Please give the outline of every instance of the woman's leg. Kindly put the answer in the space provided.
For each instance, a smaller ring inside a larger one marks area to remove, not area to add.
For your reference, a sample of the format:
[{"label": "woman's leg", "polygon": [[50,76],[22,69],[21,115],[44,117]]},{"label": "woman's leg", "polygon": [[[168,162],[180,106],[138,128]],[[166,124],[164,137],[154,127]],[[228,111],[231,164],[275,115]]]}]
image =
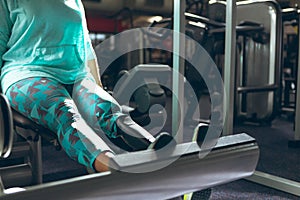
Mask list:
[{"label": "woman's leg", "polygon": [[84,79],[74,85],[72,97],[74,100],[79,110],[83,117],[92,128],[104,139],[104,137],[108,137],[110,141],[114,141],[114,144],[118,143],[120,148],[127,151],[131,151],[145,149],[151,144],[157,140],[147,131],[131,120],[129,116],[123,113],[120,106],[113,97],[89,79]]},{"label": "woman's leg", "polygon": [[66,152],[70,157],[78,162],[91,168],[94,168],[98,171],[104,171],[108,170],[107,166],[102,164],[101,161],[107,163],[109,159],[107,155],[102,152],[110,152],[111,150],[101,138],[88,126],[79,113],[75,104],[64,86],[54,80],[45,78],[29,78],[18,82],[10,87],[6,94],[13,108],[37,123],[46,127],[58,134],[59,141]]}]

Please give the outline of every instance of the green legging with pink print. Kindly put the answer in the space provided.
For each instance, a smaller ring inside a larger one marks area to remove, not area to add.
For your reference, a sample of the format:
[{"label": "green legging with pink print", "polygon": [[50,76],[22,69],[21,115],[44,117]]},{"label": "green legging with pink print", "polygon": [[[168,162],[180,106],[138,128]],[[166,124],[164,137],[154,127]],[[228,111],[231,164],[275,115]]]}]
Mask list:
[{"label": "green legging with pink print", "polygon": [[99,134],[104,132],[104,135],[112,139],[117,137],[118,128],[115,121],[120,117],[124,116],[118,103],[100,87],[95,85],[91,80],[87,79],[78,82],[73,85],[64,85],[55,80],[47,78],[34,77],[22,80],[12,85],[6,93],[12,107],[19,112],[37,123],[46,127],[56,133],[62,147],[71,158],[88,167],[93,168],[93,163],[99,153],[108,150],[112,151],[111,149]]}]

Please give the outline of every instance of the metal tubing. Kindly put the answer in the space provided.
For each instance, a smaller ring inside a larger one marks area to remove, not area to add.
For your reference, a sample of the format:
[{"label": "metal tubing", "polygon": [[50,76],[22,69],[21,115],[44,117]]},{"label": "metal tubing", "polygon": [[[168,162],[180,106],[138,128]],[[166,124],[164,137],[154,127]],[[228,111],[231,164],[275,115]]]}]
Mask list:
[{"label": "metal tubing", "polygon": [[[297,142],[297,140],[300,142],[300,108],[300,50],[298,50],[298,70],[297,78],[296,101],[295,119],[295,134],[294,138]],[[298,12],[298,40],[299,42],[298,47],[300,47],[300,35],[299,31],[300,15]]]},{"label": "metal tubing", "polygon": [[295,195],[300,197],[300,183],[287,179],[261,172],[257,171],[250,177],[246,178],[247,180],[260,184],[285,192]]},{"label": "metal tubing", "polygon": [[[201,159],[199,155],[202,151],[196,143],[178,144],[173,153],[182,153],[182,156],[168,166],[155,171],[144,173],[128,173],[121,171],[117,171],[88,175],[76,178],[29,187],[24,191],[0,196],[0,200],[30,199],[32,200],[44,198],[44,200],[53,199],[59,200],[78,199],[82,200],[93,199],[113,199],[117,200],[136,199],[150,200],[155,199],[170,199],[188,193],[212,187],[250,176],[253,173],[258,161],[259,150],[255,140],[249,138],[249,136],[243,134],[235,136],[229,136],[219,139],[217,146],[206,157]],[[118,159],[118,154],[114,159],[121,165],[123,159],[127,169],[133,167],[148,167],[157,162],[163,162],[167,159],[161,159],[155,156],[156,152],[151,150],[135,152],[133,154],[123,155]],[[137,157],[149,157],[149,162],[141,163]],[[123,157],[128,159],[128,155],[137,158],[124,160]],[[129,160],[132,162],[132,166],[128,165]],[[188,149],[184,146],[189,145]]]},{"label": "metal tubing", "polygon": [[39,135],[39,139],[36,141],[29,141],[30,146],[30,150],[29,157],[32,168],[32,184],[41,184],[43,181],[42,176],[43,178],[42,165],[42,153],[41,142],[41,138]]},{"label": "metal tubing", "polygon": [[22,164],[18,165],[10,166],[3,168],[0,169],[0,174],[4,184],[5,188],[14,187],[22,187],[27,186],[32,184],[32,173],[31,168],[29,164]]},{"label": "metal tubing", "polygon": [[238,87],[237,90],[238,93],[252,93],[263,92],[267,92],[274,91],[278,89],[278,86],[276,85],[266,85],[268,86],[260,87],[252,87],[248,86],[242,87]]},{"label": "metal tubing", "polygon": [[226,135],[233,133],[234,108],[235,74],[235,70],[236,48],[236,0],[228,0],[226,3],[226,20],[225,43],[225,54],[224,77],[224,82],[226,94],[225,109],[226,109],[225,114],[225,123],[223,131],[223,134]]},{"label": "metal tubing", "polygon": [[174,69],[173,77],[173,81],[172,112],[172,134],[173,136],[177,135],[178,142],[181,142],[183,139],[183,124],[179,123],[182,122],[184,117],[183,118],[184,108],[183,109],[184,102],[184,80],[180,77],[184,77],[184,60],[178,55],[184,55],[185,47],[185,41],[181,41],[183,37],[180,37],[180,33],[185,35],[185,14],[184,16],[185,10],[185,1],[179,0],[173,0],[174,7],[173,14],[174,22],[173,29],[173,71]]},{"label": "metal tubing", "polygon": [[12,152],[11,153],[9,157],[5,159],[2,160],[9,160],[17,158],[20,158],[28,156],[28,154],[30,150],[30,148],[28,142],[24,141],[25,142],[18,142],[13,144]]}]

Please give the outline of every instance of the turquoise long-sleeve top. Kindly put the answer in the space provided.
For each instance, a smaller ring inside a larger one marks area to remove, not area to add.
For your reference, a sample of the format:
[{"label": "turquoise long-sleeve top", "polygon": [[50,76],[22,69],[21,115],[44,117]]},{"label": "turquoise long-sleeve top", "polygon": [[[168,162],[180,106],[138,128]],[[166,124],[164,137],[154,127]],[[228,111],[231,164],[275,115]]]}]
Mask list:
[{"label": "turquoise long-sleeve top", "polygon": [[86,20],[83,6],[81,0],[0,0],[0,49],[1,85],[4,94],[13,83],[25,78],[34,77],[47,77],[55,79],[64,84],[70,84],[77,80],[87,76],[92,77],[86,65],[87,60],[95,59],[95,55],[89,38],[86,24]]}]

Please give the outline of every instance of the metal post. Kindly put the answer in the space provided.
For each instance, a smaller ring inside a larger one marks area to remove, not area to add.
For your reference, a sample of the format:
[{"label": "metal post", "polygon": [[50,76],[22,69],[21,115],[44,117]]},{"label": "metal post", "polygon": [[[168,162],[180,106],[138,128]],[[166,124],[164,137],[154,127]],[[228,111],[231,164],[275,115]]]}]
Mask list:
[{"label": "metal post", "polygon": [[298,40],[298,66],[297,70],[296,87],[296,95],[295,114],[295,132],[294,137],[291,141],[290,139],[288,146],[291,147],[296,148],[300,148],[300,124],[298,123],[300,119],[300,48],[299,50],[300,44],[300,35],[299,31],[300,23],[300,10],[297,10],[298,18],[298,34],[297,32]]},{"label": "metal post", "polygon": [[[299,124],[300,116],[300,50],[298,50],[298,66],[297,79],[296,96],[296,100],[295,117],[295,135],[294,139],[300,141],[300,122]],[[298,20],[298,40],[299,42],[298,47],[300,47],[300,40],[299,25],[300,15],[298,14],[299,19]]]},{"label": "metal post", "polygon": [[245,179],[253,182],[275,189],[292,194],[298,196],[300,196],[300,183],[287,179],[276,176],[269,174],[257,171],[250,177]]},{"label": "metal post", "polygon": [[224,135],[228,135],[233,133],[233,126],[234,110],[235,76],[236,42],[236,0],[228,0],[226,4],[226,21],[225,44],[225,55],[224,78],[224,82],[226,94],[226,100],[225,109],[226,109],[224,113],[226,113],[225,118],[225,122],[223,132]]},{"label": "metal post", "polygon": [[174,5],[173,16],[174,20],[173,44],[173,82],[172,113],[172,133],[174,137],[177,133],[177,139],[180,143],[183,139],[183,116],[184,110],[183,106],[184,100],[184,83],[181,77],[183,77],[184,73],[184,59],[180,58],[180,55],[184,55],[185,47],[185,43],[179,33],[185,34],[185,14],[184,16],[185,8],[185,1],[181,0],[174,0]]}]

